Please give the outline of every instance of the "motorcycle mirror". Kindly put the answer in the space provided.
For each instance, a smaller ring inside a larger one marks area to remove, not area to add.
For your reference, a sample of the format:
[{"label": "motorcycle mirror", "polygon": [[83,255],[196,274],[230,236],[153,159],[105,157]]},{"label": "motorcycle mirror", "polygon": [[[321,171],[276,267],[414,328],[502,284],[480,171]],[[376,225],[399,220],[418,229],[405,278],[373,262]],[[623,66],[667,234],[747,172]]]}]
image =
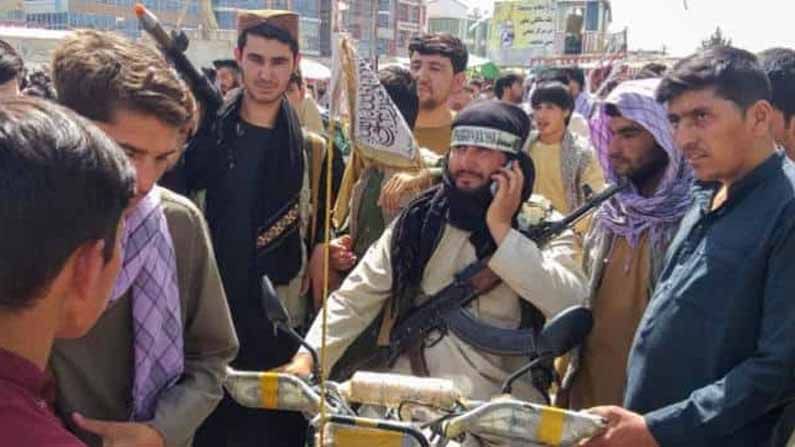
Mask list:
[{"label": "motorcycle mirror", "polygon": [[[512,384],[521,376],[535,367],[543,364],[542,362],[564,355],[573,348],[583,343],[586,337],[593,327],[593,319],[592,312],[584,306],[573,306],[563,311],[551,319],[543,328],[537,340],[537,357],[523,367],[511,374],[502,385],[502,393],[509,394],[512,388]],[[539,390],[543,394],[547,390]]]},{"label": "motorcycle mirror", "polygon": [[274,331],[280,330],[287,334],[296,341],[307,348],[313,359],[313,374],[316,378],[321,376],[319,355],[315,349],[304,340],[302,336],[291,327],[290,323],[289,314],[282,302],[279,298],[271,281],[266,274],[261,277],[261,298],[265,313],[265,317],[274,325]]},{"label": "motorcycle mirror", "polygon": [[593,326],[593,318],[591,310],[583,306],[573,306],[563,311],[550,320],[544,327],[539,335],[538,346],[538,351],[539,355],[544,355],[548,354],[556,357],[564,355],[573,348],[583,343]]},{"label": "motorcycle mirror", "polygon": [[271,281],[266,274],[261,277],[261,297],[266,316],[267,319],[275,325],[284,324],[289,325],[289,314],[279,298]]}]

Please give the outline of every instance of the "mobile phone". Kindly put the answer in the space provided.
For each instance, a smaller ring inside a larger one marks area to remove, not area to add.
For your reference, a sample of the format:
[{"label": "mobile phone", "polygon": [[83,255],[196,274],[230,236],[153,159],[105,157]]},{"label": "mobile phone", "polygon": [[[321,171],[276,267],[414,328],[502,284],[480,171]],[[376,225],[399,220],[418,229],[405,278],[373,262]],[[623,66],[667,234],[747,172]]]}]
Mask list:
[{"label": "mobile phone", "polygon": [[[490,189],[492,196],[496,196],[496,194],[499,188],[499,186],[498,182],[494,181],[492,181],[490,185]],[[503,167],[506,168],[510,169],[512,166],[513,161],[509,160],[508,160]]]}]

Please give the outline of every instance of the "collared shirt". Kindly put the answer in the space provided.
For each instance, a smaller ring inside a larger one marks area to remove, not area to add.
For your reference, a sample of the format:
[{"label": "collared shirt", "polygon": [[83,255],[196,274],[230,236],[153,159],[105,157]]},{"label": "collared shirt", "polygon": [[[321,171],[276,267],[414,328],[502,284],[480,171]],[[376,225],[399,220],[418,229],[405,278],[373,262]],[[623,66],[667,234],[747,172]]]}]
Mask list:
[{"label": "collared shirt", "polygon": [[7,350],[0,349],[0,437],[3,445],[18,447],[85,447],[82,443],[65,429],[53,412],[53,404],[55,396],[55,389],[52,378],[31,362]]},{"label": "collared shirt", "polygon": [[730,188],[726,202],[714,211],[709,208],[717,188],[697,185],[694,191],[694,201],[668,251],[666,263],[655,291],[635,337],[628,365],[628,380],[625,405],[628,409],[643,414],[650,430],[661,446],[767,446],[783,400],[795,394],[795,299],[795,167],[780,154],[775,154]]}]

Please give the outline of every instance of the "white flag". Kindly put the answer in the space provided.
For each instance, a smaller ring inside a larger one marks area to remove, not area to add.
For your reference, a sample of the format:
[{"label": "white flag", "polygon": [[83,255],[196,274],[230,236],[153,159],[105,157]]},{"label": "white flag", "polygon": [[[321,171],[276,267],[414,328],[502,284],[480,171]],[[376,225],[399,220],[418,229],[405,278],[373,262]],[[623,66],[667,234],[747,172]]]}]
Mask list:
[{"label": "white flag", "polygon": [[358,88],[356,92],[354,128],[355,132],[354,141],[371,149],[388,152],[413,161],[418,155],[417,144],[409,127],[401,113],[379,81],[376,75],[367,62],[360,58],[354,53],[354,60],[356,65],[357,83]]},{"label": "white flag", "polygon": [[[418,146],[411,130],[401,113],[379,81],[376,74],[365,60],[359,57],[347,37],[343,36],[339,41],[339,46],[334,48],[332,89],[336,86],[345,86],[345,94],[339,95],[348,99],[347,106],[351,128],[350,135],[354,146],[354,150],[358,150],[363,157],[397,167],[417,167],[421,165]],[[332,112],[345,114],[340,108],[341,104],[332,105]]]}]

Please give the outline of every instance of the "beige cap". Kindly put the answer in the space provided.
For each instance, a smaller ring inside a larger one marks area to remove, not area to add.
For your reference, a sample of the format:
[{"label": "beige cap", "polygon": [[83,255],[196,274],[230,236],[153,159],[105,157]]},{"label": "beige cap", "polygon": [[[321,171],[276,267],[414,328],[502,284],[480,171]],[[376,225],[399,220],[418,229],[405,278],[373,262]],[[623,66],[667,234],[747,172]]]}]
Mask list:
[{"label": "beige cap", "polygon": [[263,23],[267,23],[273,26],[284,30],[297,42],[299,42],[299,16],[294,12],[283,10],[242,10],[237,14],[238,25],[237,29],[239,34],[248,29]]}]

